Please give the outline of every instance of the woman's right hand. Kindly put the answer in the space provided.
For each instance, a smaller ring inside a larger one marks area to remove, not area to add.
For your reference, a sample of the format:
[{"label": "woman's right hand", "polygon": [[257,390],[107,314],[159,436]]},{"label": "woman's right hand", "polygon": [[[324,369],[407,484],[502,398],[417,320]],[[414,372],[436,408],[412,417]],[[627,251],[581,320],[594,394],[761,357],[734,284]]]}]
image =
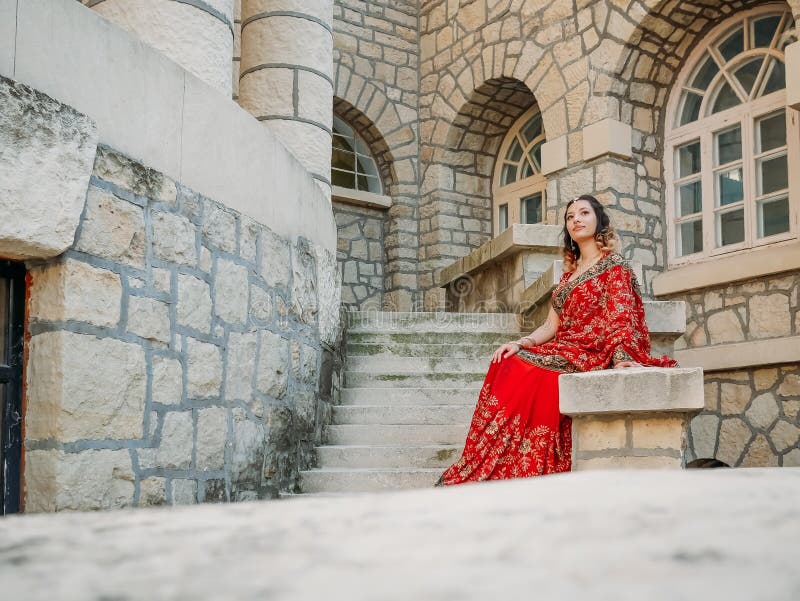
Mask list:
[{"label": "woman's right hand", "polygon": [[507,358],[516,354],[521,350],[521,346],[514,342],[504,344],[497,349],[492,356],[491,363],[499,362]]}]

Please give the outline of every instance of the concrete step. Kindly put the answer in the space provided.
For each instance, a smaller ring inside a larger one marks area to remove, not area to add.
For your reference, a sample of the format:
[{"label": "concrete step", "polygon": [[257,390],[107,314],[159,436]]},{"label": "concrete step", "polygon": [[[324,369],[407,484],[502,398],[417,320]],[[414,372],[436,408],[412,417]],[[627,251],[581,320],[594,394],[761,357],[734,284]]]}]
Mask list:
[{"label": "concrete step", "polygon": [[513,313],[459,313],[437,312],[414,312],[410,313],[392,312],[350,312],[347,317],[348,331],[353,332],[440,332],[444,333],[456,331],[483,332],[506,332],[519,330],[519,323],[518,316]]},{"label": "concrete step", "polygon": [[326,468],[301,472],[301,490],[305,493],[366,492],[378,491],[423,488],[432,487],[440,476],[443,470],[437,468],[425,469],[401,468],[371,469],[360,469]]},{"label": "concrete step", "polygon": [[357,331],[348,331],[347,336],[348,349],[350,344],[378,344],[385,345],[390,353],[396,345],[413,343],[418,344],[439,344],[470,345],[487,344],[497,346],[501,344],[522,337],[519,329],[505,332],[466,332],[462,331],[426,332],[391,332],[377,331],[373,332]]},{"label": "concrete step", "polygon": [[441,388],[419,387],[385,389],[387,388],[344,388],[341,392],[341,406],[378,405],[398,406],[405,405],[470,405],[475,406],[480,390],[479,386],[468,388]]},{"label": "concrete step", "polygon": [[463,449],[463,445],[337,445],[316,447],[319,468],[400,468],[404,467],[445,469],[458,459]]},{"label": "concrete step", "polygon": [[471,372],[475,373],[488,371],[489,365],[489,360],[484,358],[419,357],[401,357],[389,355],[385,356],[347,356],[346,369],[355,372],[368,372],[382,374],[386,374],[412,372],[421,374],[430,373],[452,373]]},{"label": "concrete step", "polygon": [[[481,358],[488,361],[494,351],[498,348],[499,344],[448,344],[414,343],[379,344],[371,343],[347,343],[347,358],[364,356],[375,357],[435,357],[458,358]],[[504,338],[504,342],[509,340]]]},{"label": "concrete step", "polygon": [[395,373],[375,373],[359,371],[346,371],[344,379],[345,386],[349,388],[395,388],[428,387],[434,388],[439,387],[446,388],[476,386],[480,386],[484,380],[486,372],[434,373],[401,372]]},{"label": "concrete step", "polygon": [[333,424],[361,424],[394,425],[414,424],[429,425],[447,425],[467,423],[471,421],[474,405],[409,405],[393,406],[389,405],[377,406],[333,406]]},{"label": "concrete step", "polygon": [[464,443],[468,429],[468,423],[458,425],[356,425],[352,424],[338,425],[330,425],[325,427],[325,436],[328,445],[374,445],[378,444],[393,445],[407,444],[412,445],[428,444],[445,445],[458,445]]}]

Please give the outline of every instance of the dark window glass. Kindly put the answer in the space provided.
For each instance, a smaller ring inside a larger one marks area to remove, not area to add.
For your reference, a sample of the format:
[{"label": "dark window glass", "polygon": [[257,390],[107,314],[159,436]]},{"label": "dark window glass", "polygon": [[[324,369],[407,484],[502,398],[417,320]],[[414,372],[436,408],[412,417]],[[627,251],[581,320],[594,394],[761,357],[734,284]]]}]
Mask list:
[{"label": "dark window glass", "polygon": [[753,47],[769,47],[771,43],[780,22],[780,16],[771,16],[756,20],[753,24]]},{"label": "dark window glass", "polygon": [[744,51],[744,32],[741,26],[726,39],[726,40],[719,45],[718,49],[727,62],[729,61]]}]

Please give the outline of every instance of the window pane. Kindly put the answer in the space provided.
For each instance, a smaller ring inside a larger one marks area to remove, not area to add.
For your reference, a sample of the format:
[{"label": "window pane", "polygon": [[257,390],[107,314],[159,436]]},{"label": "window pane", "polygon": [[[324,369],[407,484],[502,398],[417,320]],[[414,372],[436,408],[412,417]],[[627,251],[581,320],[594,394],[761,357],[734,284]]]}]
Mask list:
[{"label": "window pane", "polygon": [[678,208],[679,216],[687,216],[702,211],[702,203],[701,182],[697,181],[680,186],[679,193],[679,204]]},{"label": "window pane", "polygon": [[365,174],[369,176],[376,177],[378,176],[378,172],[375,163],[372,159],[367,157],[359,156],[358,163],[358,174]]},{"label": "window pane", "polygon": [[504,204],[499,206],[499,231],[501,232],[508,228],[508,204]]},{"label": "window pane", "polygon": [[744,212],[741,208],[740,210],[732,211],[718,216],[720,228],[720,238],[719,242],[720,246],[725,246],[739,243],[744,241]]},{"label": "window pane", "polygon": [[737,95],[728,83],[726,82],[720,91],[715,101],[712,113],[717,113],[731,108],[740,104],[740,101]]},{"label": "window pane", "polygon": [[700,172],[701,167],[700,152],[700,142],[699,141],[680,147],[678,151],[679,155],[679,177],[683,177]]},{"label": "window pane", "polygon": [[368,176],[359,176],[359,186],[361,186],[362,177],[364,178],[365,182],[365,188],[358,188],[363,189],[373,193],[379,194],[382,192],[379,180],[377,177]]},{"label": "window pane", "polygon": [[787,159],[786,155],[782,155],[775,157],[764,159],[759,161],[758,170],[760,177],[759,195],[767,194],[788,188],[788,174]]},{"label": "window pane", "polygon": [[750,94],[763,62],[763,58],[758,58],[747,63],[738,69],[735,74],[748,96]]},{"label": "window pane", "polygon": [[360,138],[356,137],[355,142],[356,149],[359,154],[369,157],[371,156],[371,152],[367,144]]},{"label": "window pane", "polygon": [[779,113],[762,119],[758,123],[757,128],[759,140],[759,144],[757,148],[757,152],[763,152],[784,146],[786,145],[786,122],[785,111]]},{"label": "window pane", "polygon": [[736,128],[716,134],[717,150],[717,165],[722,165],[742,159],[742,150],[741,127]]},{"label": "window pane", "polygon": [[744,51],[744,32],[741,26],[727,38],[727,39],[718,46],[718,49],[727,62],[736,56]]},{"label": "window pane", "polygon": [[517,139],[515,138],[512,143],[510,148],[506,156],[506,160],[517,163],[520,159],[522,157],[523,151]]},{"label": "window pane", "polygon": [[684,103],[679,125],[684,125],[695,121],[699,118],[699,113],[702,100],[702,96],[689,92],[685,96]]},{"label": "window pane", "polygon": [[790,228],[789,206],[788,197],[784,197],[759,203],[758,208],[758,237],[762,238],[782,233],[788,232]]},{"label": "window pane", "polygon": [[784,63],[774,58],[770,73],[765,86],[762,95],[766,95],[783,89],[786,87],[785,78],[785,67]]},{"label": "window pane", "polygon": [[351,172],[347,172],[334,169],[332,171],[332,185],[350,189],[355,189],[355,174]]},{"label": "window pane", "polygon": [[703,251],[702,228],[702,220],[698,220],[690,222],[679,224],[679,246],[677,249],[679,256],[684,256]]},{"label": "window pane", "polygon": [[742,201],[743,199],[743,192],[742,169],[738,168],[720,173],[717,176],[718,182],[719,202],[718,206],[722,206]]},{"label": "window pane", "polygon": [[753,47],[769,47],[780,22],[780,16],[771,16],[756,20],[753,24]]},{"label": "window pane", "polygon": [[523,179],[534,175],[534,171],[529,159],[525,159],[523,163],[521,178]]},{"label": "window pane", "polygon": [[535,168],[537,172],[541,172],[541,149],[544,142],[540,142],[535,145],[530,154],[532,160]]},{"label": "window pane", "polygon": [[331,163],[332,168],[353,171],[355,170],[355,155],[346,151],[338,149],[333,149]]},{"label": "window pane", "polygon": [[352,141],[354,137],[354,132],[352,128],[345,122],[334,114],[333,119],[333,130],[334,134],[336,134],[348,139],[348,140]]},{"label": "window pane", "polygon": [[719,71],[719,69],[714,59],[709,55],[697,73],[692,83],[691,87],[702,90],[706,90],[713,79]]},{"label": "window pane", "polygon": [[[6,352],[6,336],[8,328],[9,310],[9,291],[8,280],[4,278],[0,278],[0,364],[8,364],[9,358]],[[0,405],[0,414],[2,414],[2,405]]]},{"label": "window pane", "polygon": [[514,165],[506,163],[503,167],[502,175],[501,180],[501,185],[507,185],[516,182],[517,166],[518,165]]},{"label": "window pane", "polygon": [[345,138],[340,135],[335,133],[333,136],[333,147],[353,152],[352,146]]},{"label": "window pane", "polygon": [[525,141],[526,145],[531,142],[542,133],[542,127],[541,116],[537,113],[522,130],[522,136]]},{"label": "window pane", "polygon": [[542,193],[538,193],[521,199],[521,222],[527,224],[542,223]]}]

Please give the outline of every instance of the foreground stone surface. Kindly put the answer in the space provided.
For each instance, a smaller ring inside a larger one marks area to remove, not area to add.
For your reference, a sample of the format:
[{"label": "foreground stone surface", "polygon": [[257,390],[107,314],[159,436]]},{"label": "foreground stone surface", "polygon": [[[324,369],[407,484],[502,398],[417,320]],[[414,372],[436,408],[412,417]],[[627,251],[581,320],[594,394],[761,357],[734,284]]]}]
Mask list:
[{"label": "foreground stone surface", "polygon": [[800,519],[795,508],[800,489],[800,469],[770,469],[575,473],[535,479],[395,493],[293,499],[281,501],[91,514],[16,516],[0,519],[0,588],[7,598],[76,600],[107,599],[367,599],[496,599],[529,597],[603,600],[678,599],[773,600],[798,599],[800,574],[796,568],[796,542],[800,536]]}]

